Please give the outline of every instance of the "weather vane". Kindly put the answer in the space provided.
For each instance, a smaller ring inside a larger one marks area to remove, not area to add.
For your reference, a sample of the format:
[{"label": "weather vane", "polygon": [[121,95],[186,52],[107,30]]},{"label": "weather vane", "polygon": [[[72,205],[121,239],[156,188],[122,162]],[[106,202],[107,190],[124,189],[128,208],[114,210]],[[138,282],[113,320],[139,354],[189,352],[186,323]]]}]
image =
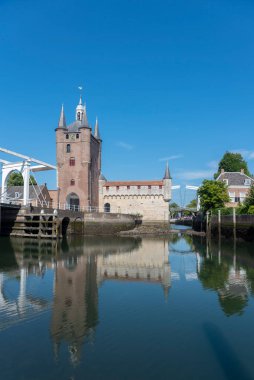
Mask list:
[{"label": "weather vane", "polygon": [[80,92],[80,96],[82,96],[83,86],[78,86],[78,88]]}]

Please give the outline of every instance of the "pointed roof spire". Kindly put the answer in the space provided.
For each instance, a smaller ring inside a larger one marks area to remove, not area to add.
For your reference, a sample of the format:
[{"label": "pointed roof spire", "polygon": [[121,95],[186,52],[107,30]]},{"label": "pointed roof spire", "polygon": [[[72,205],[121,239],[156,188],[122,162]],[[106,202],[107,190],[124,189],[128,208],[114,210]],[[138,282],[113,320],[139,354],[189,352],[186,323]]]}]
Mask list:
[{"label": "pointed roof spire", "polygon": [[96,117],[95,129],[94,136],[96,139],[100,140],[100,135],[99,131],[98,118]]},{"label": "pointed roof spire", "polygon": [[58,127],[59,128],[66,128],[66,121],[64,111],[64,107],[62,103],[62,106],[59,120]]},{"label": "pointed roof spire", "polygon": [[80,94],[79,106],[80,105],[82,105],[82,95]]},{"label": "pointed roof spire", "polygon": [[165,174],[163,178],[164,179],[171,179],[169,168],[168,160],[166,164]]}]

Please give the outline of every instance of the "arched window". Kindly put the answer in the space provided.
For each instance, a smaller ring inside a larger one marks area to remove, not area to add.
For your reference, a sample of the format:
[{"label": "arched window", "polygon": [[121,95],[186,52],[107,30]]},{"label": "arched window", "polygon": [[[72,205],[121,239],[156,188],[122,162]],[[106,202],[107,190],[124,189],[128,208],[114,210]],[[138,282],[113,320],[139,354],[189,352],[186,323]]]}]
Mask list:
[{"label": "arched window", "polygon": [[107,203],[105,204],[104,205],[104,212],[107,213],[105,212],[109,213],[110,211],[110,205],[111,204]]},{"label": "arched window", "polygon": [[71,149],[71,145],[69,144],[67,144],[66,147],[66,153],[70,153]]},{"label": "arched window", "polygon": [[77,119],[80,120],[80,115],[81,115],[79,111],[77,114]]},{"label": "arched window", "polygon": [[70,184],[72,186],[76,185],[75,184],[75,180],[73,179],[71,179]]},{"label": "arched window", "polygon": [[67,133],[66,135],[66,139],[69,139],[69,135]]},{"label": "arched window", "polygon": [[79,133],[77,133],[76,136],[77,139],[79,139]]}]

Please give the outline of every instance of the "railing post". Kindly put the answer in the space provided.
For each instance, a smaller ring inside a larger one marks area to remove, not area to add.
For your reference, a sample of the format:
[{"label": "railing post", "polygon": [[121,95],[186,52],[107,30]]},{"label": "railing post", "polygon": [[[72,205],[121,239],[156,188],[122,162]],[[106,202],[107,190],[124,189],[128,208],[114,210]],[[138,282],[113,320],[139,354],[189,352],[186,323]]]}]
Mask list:
[{"label": "railing post", "polygon": [[233,208],[233,230],[234,242],[236,239],[236,210],[237,209]]}]

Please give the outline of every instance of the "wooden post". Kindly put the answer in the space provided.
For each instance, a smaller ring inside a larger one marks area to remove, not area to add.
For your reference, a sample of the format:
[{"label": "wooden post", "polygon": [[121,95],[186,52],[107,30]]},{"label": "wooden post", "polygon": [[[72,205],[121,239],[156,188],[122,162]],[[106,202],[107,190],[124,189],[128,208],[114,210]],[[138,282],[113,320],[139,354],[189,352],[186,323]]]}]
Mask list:
[{"label": "wooden post", "polygon": [[236,211],[234,207],[233,209],[233,230],[234,242],[236,239]]}]

